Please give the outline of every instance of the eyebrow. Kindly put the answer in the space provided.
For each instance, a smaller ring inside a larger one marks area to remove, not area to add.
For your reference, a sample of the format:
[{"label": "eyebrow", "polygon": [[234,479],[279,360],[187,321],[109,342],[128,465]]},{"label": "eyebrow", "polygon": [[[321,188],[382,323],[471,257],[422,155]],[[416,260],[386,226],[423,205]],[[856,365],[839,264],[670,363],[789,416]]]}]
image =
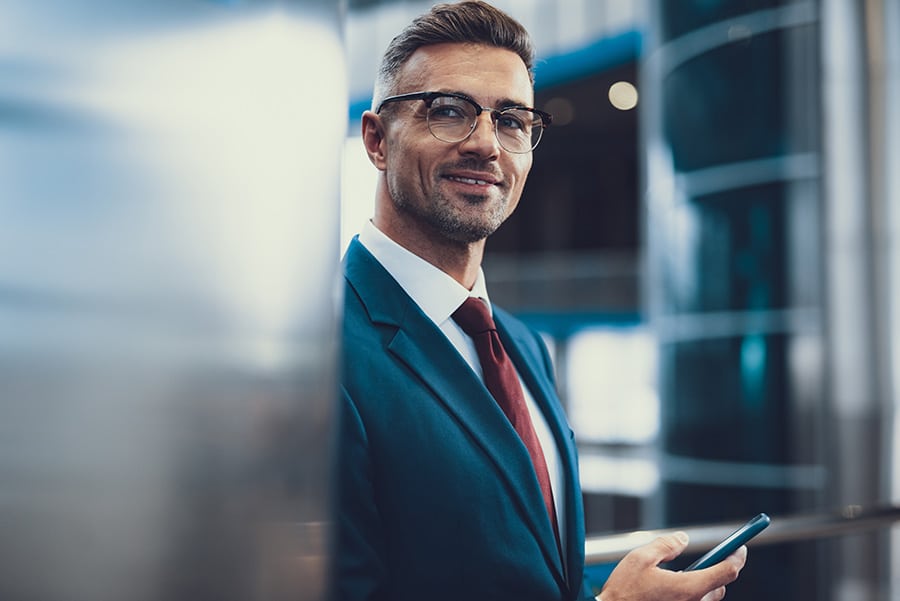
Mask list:
[{"label": "eyebrow", "polygon": [[[508,98],[501,98],[490,108],[501,109],[513,107],[532,107],[529,104],[521,101],[517,101],[507,97]],[[445,93],[451,93],[466,97],[477,104],[481,105],[473,96],[466,92],[461,90],[441,88],[434,91]]]}]

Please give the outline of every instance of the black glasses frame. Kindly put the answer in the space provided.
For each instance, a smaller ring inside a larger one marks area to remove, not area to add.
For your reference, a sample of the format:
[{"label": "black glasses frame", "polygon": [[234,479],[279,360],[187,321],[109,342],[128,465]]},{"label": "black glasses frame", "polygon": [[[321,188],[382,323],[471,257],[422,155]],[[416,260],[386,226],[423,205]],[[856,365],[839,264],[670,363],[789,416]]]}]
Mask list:
[{"label": "black glasses frame", "polygon": [[[426,107],[430,109],[433,102],[436,98],[448,97],[460,99],[470,104],[475,110],[476,118],[486,111],[491,113],[494,126],[494,133],[503,148],[510,152],[517,154],[524,154],[532,151],[536,148],[542,137],[542,130],[552,123],[552,114],[528,106],[520,105],[507,106],[497,109],[482,106],[466,95],[450,92],[422,91],[391,96],[383,99],[374,111],[378,115],[386,104],[401,101],[421,100],[425,102]],[[499,137],[496,126],[497,117],[510,110],[516,109],[529,111],[541,118],[540,130],[541,134],[529,150],[522,151],[515,151],[507,148]],[[467,139],[475,129],[474,122],[469,133],[459,140],[451,142],[440,138],[433,133],[429,125],[429,130],[435,138],[448,143],[458,143]]]}]

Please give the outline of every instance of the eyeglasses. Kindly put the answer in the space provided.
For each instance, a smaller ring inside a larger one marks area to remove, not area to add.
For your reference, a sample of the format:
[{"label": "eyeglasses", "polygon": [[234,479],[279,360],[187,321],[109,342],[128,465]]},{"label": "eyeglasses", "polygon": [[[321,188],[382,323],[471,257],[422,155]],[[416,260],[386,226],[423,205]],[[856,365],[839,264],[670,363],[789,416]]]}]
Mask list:
[{"label": "eyeglasses", "polygon": [[530,152],[537,146],[542,136],[543,129],[553,121],[550,114],[530,107],[520,106],[513,106],[496,109],[481,106],[467,96],[446,92],[416,92],[387,97],[380,103],[375,112],[379,113],[386,104],[399,101],[422,100],[426,105],[427,126],[432,135],[439,140],[449,143],[458,143],[468,138],[476,128],[478,115],[489,110],[494,126],[494,132],[501,147],[511,153],[522,154]]}]

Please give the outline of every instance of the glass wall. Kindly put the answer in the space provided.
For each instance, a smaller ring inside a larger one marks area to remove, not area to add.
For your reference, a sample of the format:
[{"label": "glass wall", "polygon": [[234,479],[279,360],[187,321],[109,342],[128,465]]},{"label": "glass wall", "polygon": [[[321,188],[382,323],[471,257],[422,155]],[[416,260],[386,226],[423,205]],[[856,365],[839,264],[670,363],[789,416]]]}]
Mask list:
[{"label": "glass wall", "polygon": [[[819,183],[821,106],[817,72],[818,34],[816,6],[809,2],[739,3],[653,3],[644,72],[646,172],[649,318],[660,344],[660,390],[662,410],[661,466],[662,484],[655,508],[667,525],[746,519],[762,511],[776,516],[816,508],[825,497],[821,370],[825,339],[822,311],[822,208]],[[822,598],[812,552],[805,545],[754,550],[749,573],[729,593],[729,599]],[[753,573],[768,573],[768,578],[754,578]]]},{"label": "glass wall", "polygon": [[[832,2],[777,1],[748,3],[652,2],[642,79],[645,98],[643,118],[648,258],[648,316],[660,346],[662,488],[655,510],[669,524],[744,519],[760,511],[780,514],[890,502],[884,488],[893,480],[883,423],[896,407],[882,357],[895,351],[881,333],[893,323],[882,292],[890,254],[876,245],[887,199],[880,190],[878,166],[886,159],[881,135],[884,92],[871,82],[887,75],[871,54],[885,36],[876,16],[885,5]],[[887,537],[879,533],[818,544],[783,546],[754,550],[751,570],[728,598],[890,599]]]}]

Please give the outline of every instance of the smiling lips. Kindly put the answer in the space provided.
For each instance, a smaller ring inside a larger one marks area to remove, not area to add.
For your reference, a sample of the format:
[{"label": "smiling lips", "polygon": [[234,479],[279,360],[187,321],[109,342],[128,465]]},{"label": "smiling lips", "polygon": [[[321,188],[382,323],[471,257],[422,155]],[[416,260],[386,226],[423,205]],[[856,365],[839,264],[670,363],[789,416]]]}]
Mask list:
[{"label": "smiling lips", "polygon": [[473,174],[469,175],[457,174],[453,174],[445,176],[449,180],[471,185],[488,186],[497,185],[501,182],[489,174]]}]

